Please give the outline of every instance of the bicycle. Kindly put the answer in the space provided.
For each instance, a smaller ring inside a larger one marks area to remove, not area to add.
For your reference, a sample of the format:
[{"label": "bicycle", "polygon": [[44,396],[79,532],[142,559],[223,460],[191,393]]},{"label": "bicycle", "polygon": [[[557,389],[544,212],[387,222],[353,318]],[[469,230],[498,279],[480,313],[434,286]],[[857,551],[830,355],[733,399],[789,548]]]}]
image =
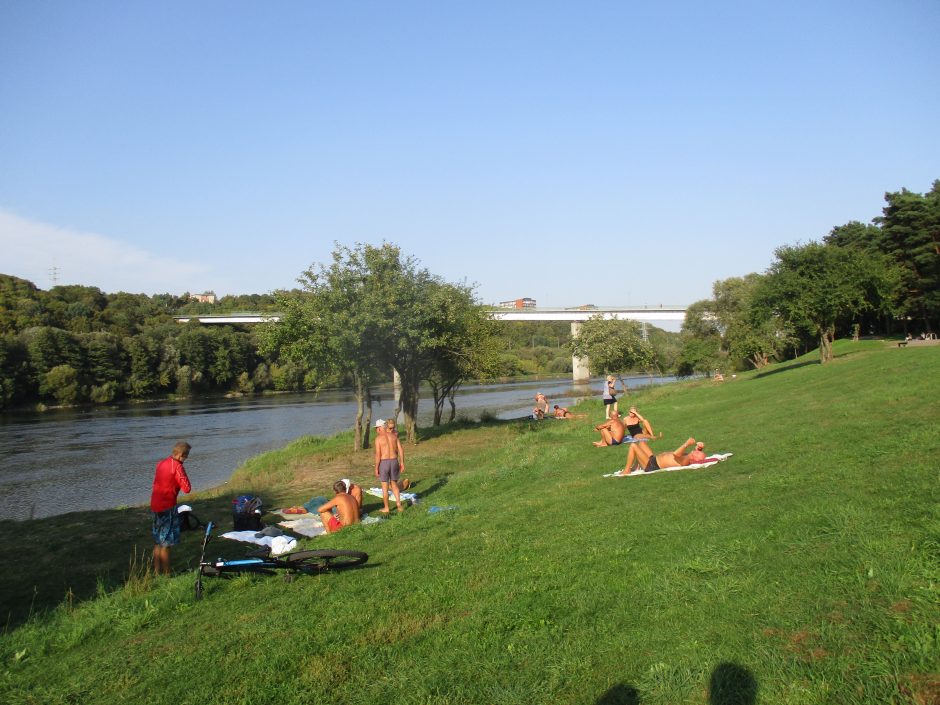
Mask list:
[{"label": "bicycle", "polygon": [[206,526],[202,545],[195,589],[196,600],[201,599],[203,591],[202,580],[203,576],[214,577],[229,577],[240,574],[249,573],[272,575],[279,571],[285,571],[284,580],[290,583],[297,574],[308,575],[341,570],[360,566],[368,561],[368,554],[360,551],[327,549],[303,550],[279,556],[270,556],[270,547],[265,547],[249,554],[243,559],[225,559],[205,560],[205,554],[214,524],[210,521]]}]

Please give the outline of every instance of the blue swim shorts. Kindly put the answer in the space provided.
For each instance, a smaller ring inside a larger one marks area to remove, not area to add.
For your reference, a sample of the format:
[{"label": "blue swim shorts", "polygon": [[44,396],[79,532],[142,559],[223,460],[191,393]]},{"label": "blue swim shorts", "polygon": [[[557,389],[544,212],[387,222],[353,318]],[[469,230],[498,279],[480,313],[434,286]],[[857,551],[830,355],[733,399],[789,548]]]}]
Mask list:
[{"label": "blue swim shorts", "polygon": [[155,544],[162,547],[168,547],[176,545],[180,542],[181,523],[176,506],[161,512],[152,512],[152,532]]}]

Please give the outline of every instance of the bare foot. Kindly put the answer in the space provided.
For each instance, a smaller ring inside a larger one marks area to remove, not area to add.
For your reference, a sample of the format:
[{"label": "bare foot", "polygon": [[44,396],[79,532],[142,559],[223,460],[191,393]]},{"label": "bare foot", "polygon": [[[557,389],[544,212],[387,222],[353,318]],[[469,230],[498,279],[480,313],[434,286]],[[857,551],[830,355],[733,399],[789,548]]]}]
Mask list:
[{"label": "bare foot", "polygon": [[390,509],[386,507],[377,511],[379,511],[379,513],[385,514],[389,514],[390,513]]},{"label": "bare foot", "polygon": [[598,447],[605,447],[606,445],[606,443],[602,442],[593,442],[593,446]]}]

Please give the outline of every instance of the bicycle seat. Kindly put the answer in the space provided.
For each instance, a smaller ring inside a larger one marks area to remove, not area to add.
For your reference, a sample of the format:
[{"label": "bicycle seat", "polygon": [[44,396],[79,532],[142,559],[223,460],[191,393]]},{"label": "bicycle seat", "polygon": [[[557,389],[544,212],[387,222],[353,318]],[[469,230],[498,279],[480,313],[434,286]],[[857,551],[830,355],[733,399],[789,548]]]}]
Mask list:
[{"label": "bicycle seat", "polygon": [[266,558],[270,557],[270,546],[263,546],[255,550],[246,553],[246,557],[257,558]]}]

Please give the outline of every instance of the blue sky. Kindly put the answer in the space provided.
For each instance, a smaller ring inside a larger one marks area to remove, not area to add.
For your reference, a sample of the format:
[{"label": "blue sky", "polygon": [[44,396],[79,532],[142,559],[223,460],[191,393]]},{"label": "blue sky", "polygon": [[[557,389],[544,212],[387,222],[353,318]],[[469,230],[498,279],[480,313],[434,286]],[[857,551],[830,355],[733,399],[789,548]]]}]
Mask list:
[{"label": "blue sky", "polygon": [[334,243],[393,242],[447,280],[474,283],[483,302],[529,296],[543,305],[687,304],[709,296],[713,281],[767,269],[777,246],[822,238],[833,226],[880,215],[885,190],[927,191],[940,174],[940,3],[930,0],[803,2],[587,2],[133,2],[0,0],[0,270],[50,288],[52,266],[60,282],[99,286],[103,291],[257,293],[295,286],[296,275],[315,262],[328,262]]}]

